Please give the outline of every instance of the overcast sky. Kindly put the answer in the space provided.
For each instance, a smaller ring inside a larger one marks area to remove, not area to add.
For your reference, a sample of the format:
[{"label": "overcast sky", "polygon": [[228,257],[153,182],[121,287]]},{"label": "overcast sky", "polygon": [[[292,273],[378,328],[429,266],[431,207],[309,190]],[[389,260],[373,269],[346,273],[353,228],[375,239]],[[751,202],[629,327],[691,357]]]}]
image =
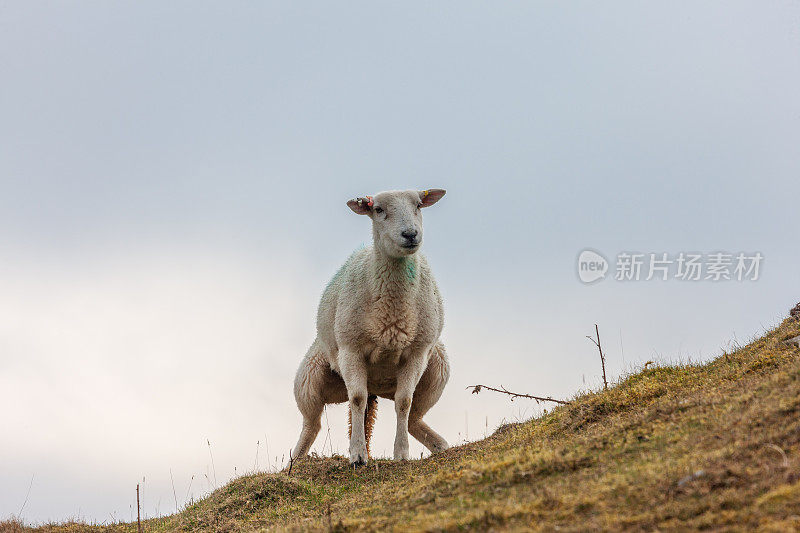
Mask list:
[{"label": "overcast sky", "polygon": [[[452,443],[481,438],[502,423],[532,417],[541,407],[464,389],[477,382],[561,398],[602,384],[596,349],[585,337],[599,324],[613,378],[646,362],[704,361],[776,324],[800,298],[800,249],[797,245],[800,150],[800,5],[796,2],[438,2],[434,3],[70,2],[0,2],[0,499],[0,518],[19,513],[30,522],[79,516],[91,520],[130,519],[137,481],[142,483],[145,514],[167,513],[245,470],[275,468],[297,439],[301,420],[291,393],[294,370],[313,339],[316,304],[326,282],[353,249],[370,240],[369,221],[346,208],[347,199],[388,189],[447,188],[445,199],[425,212],[425,251],[444,295],[451,379],[442,399],[425,418]],[[764,255],[758,281],[615,281],[614,260],[619,253],[721,252]],[[345,410],[330,407],[314,449],[325,454],[347,451]],[[578,279],[576,258],[586,247],[601,252],[611,263],[607,278],[587,286]],[[395,412],[384,399],[372,450],[391,456]],[[412,455],[423,452],[412,438]]]}]

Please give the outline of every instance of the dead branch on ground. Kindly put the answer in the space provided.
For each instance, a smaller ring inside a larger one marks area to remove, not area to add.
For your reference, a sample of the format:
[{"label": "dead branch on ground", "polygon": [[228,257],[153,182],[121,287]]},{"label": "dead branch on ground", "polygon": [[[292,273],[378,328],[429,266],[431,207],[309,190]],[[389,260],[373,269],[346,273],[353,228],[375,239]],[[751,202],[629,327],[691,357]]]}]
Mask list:
[{"label": "dead branch on ground", "polygon": [[472,394],[478,394],[483,388],[493,391],[509,395],[512,401],[516,398],[525,398],[532,399],[538,402],[553,402],[565,405],[569,404],[571,402],[555,399],[551,397],[543,397],[520,393],[515,393],[508,390],[503,386],[499,389],[479,384],[477,385],[471,385],[465,388],[472,388]]},{"label": "dead branch on ground", "polygon": [[600,342],[599,331],[597,324],[595,324],[596,332],[596,340],[590,336],[585,336],[596,345],[598,349],[600,354],[602,370],[603,376],[604,390],[608,390],[608,385],[606,376],[605,363],[604,355],[602,349]]}]

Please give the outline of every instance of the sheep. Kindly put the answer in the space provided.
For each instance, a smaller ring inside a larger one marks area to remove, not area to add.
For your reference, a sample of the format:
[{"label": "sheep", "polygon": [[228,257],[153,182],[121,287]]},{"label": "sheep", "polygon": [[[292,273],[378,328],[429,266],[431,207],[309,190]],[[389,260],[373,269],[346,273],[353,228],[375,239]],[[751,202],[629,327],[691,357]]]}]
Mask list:
[{"label": "sheep", "polygon": [[439,339],[443,326],[443,306],[441,297],[427,260],[419,251],[423,238],[422,208],[435,204],[446,192],[441,189],[384,192],[351,200],[346,203],[354,213],[368,216],[372,222],[373,244],[354,252],[328,284],[321,298],[317,315],[317,336],[298,368],[294,384],[294,395],[303,419],[301,434],[291,456],[297,459],[305,457],[321,428],[321,415],[326,404],[349,402],[350,420],[349,462],[353,465],[363,465],[369,457],[368,444],[378,397],[394,400],[397,419],[394,460],[409,459],[408,433],[413,436],[434,454],[449,447],[446,441],[421,419],[439,399],[449,378],[449,364],[444,345]]}]

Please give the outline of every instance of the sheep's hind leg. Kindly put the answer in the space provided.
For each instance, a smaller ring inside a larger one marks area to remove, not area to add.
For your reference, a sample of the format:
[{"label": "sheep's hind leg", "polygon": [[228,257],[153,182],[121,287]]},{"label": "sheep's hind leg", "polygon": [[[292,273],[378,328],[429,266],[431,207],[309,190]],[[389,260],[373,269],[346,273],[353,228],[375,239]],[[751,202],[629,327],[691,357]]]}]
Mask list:
[{"label": "sheep's hind leg", "polygon": [[422,420],[424,415],[440,398],[449,377],[449,365],[444,346],[441,342],[437,342],[432,349],[428,365],[415,390],[409,418],[408,432],[434,454],[448,448],[448,442]]},{"label": "sheep's hind leg", "polygon": [[409,444],[408,440],[410,415],[414,394],[426,369],[424,351],[418,355],[411,354],[399,371],[397,378],[397,385],[394,397],[397,425],[394,447],[394,460],[409,460]]},{"label": "sheep's hind leg", "polygon": [[297,460],[306,457],[311,446],[315,440],[320,430],[321,426],[320,417],[321,419],[322,408],[320,408],[317,414],[308,415],[303,413],[304,418],[303,425],[300,436],[290,459]]},{"label": "sheep's hind leg", "polygon": [[331,371],[316,342],[311,347],[302,362],[297,372],[294,388],[295,398],[299,409],[303,417],[303,424],[300,436],[292,454],[292,459],[299,459],[305,457],[321,429],[321,417],[325,403],[336,403],[347,400],[343,381]]}]

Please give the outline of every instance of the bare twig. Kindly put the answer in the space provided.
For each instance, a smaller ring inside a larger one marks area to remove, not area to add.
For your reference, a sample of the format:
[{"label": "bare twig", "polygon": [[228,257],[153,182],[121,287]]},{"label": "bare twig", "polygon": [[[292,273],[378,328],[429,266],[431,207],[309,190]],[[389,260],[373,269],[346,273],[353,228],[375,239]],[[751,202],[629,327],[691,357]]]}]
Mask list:
[{"label": "bare twig", "polygon": [[253,471],[256,472],[257,472],[258,466],[258,456],[260,444],[260,440],[257,440],[257,446],[254,464],[254,468]]},{"label": "bare twig", "polygon": [[138,533],[142,533],[141,517],[140,512],[139,484],[137,483],[136,489],[137,497],[137,527]]},{"label": "bare twig", "polygon": [[190,479],[190,482],[188,487],[187,490],[186,496],[184,501],[184,505],[185,505],[189,498],[190,492],[191,487],[193,483],[194,475],[192,475]]},{"label": "bare twig", "polygon": [[18,514],[18,516],[22,521],[22,513],[26,505],[31,491],[32,485],[34,479],[34,475],[32,475],[31,481],[30,481],[28,490],[27,491],[26,496],[20,510]]},{"label": "bare twig", "polygon": [[608,386],[606,375],[605,362],[604,355],[602,351],[599,334],[599,329],[596,323],[595,325],[596,331],[596,340],[590,336],[585,336],[596,345],[598,349],[600,354],[603,377],[604,389],[607,390]]},{"label": "bare twig", "polygon": [[265,434],[265,450],[267,462],[267,471],[268,473],[271,469],[271,465],[269,455],[268,439],[266,433]]},{"label": "bare twig", "polygon": [[480,384],[478,385],[471,385],[465,388],[469,389],[472,388],[472,393],[477,394],[484,388],[493,391],[509,395],[512,401],[516,398],[527,398],[532,399],[538,402],[543,402],[548,401],[566,405],[571,402],[556,399],[549,397],[542,397],[520,393],[516,393],[509,391],[503,386],[499,389]]},{"label": "bare twig", "polygon": [[170,469],[170,474],[173,492],[175,502],[175,506],[176,514],[178,511],[178,506],[176,493],[175,489],[174,480],[171,468]]},{"label": "bare twig", "polygon": [[209,438],[207,441],[210,457],[211,459],[212,469],[214,480],[214,487],[216,490],[217,486],[217,481],[215,467]]},{"label": "bare twig", "polygon": [[329,446],[331,456],[334,456],[332,445],[331,430],[328,417],[327,410],[327,406],[324,406],[324,411],[327,430],[325,438],[323,442],[322,448],[322,452],[324,455],[324,451],[326,442],[330,445]]},{"label": "bare twig", "polygon": [[289,453],[289,463],[288,476],[291,476],[291,474],[293,463],[292,451],[290,448]]}]

